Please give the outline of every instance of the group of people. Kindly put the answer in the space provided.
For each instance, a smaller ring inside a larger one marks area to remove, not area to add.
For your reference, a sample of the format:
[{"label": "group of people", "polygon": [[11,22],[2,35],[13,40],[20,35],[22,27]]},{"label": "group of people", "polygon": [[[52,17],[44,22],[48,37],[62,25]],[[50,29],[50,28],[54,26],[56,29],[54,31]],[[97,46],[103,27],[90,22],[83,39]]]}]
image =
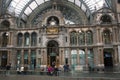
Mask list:
[{"label": "group of people", "polygon": [[[55,62],[52,63],[52,64],[47,67],[47,74],[51,76],[53,75],[58,76],[59,74],[59,70],[60,72],[59,68],[55,65]],[[21,67],[17,67],[17,74],[27,74],[28,67],[26,66],[23,67],[22,65]],[[62,67],[64,68],[64,72],[68,72],[70,69],[68,64],[66,64]],[[11,64],[10,63],[6,65],[6,74],[9,74],[9,71],[11,67]]]},{"label": "group of people", "polygon": [[56,67],[48,66],[47,69],[48,75],[52,75],[51,76],[53,75],[58,76],[59,74],[58,73],[59,69],[55,66]]},{"label": "group of people", "polygon": [[53,75],[58,76],[59,75],[58,72],[59,70],[57,66],[55,66],[55,62],[52,62],[52,63],[51,67],[50,64],[47,68],[48,75]]},{"label": "group of people", "polygon": [[21,68],[17,67],[17,74],[27,74],[28,67],[26,66],[22,66],[20,67]]}]

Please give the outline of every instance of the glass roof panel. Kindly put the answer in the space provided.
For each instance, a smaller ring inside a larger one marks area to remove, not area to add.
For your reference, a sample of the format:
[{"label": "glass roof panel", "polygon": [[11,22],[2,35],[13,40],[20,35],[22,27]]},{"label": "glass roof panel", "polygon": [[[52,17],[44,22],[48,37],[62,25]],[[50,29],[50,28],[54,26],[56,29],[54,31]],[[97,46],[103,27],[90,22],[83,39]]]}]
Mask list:
[{"label": "glass roof panel", "polygon": [[24,20],[28,19],[27,18],[27,17],[24,13],[22,16],[23,21]]},{"label": "glass roof panel", "polygon": [[11,4],[11,6],[15,8],[16,6],[16,2],[12,1]]},{"label": "glass roof panel", "polygon": [[28,6],[24,12],[26,15],[29,15],[32,11]]},{"label": "glass roof panel", "polygon": [[33,1],[30,5],[30,7],[33,11],[37,6],[37,5],[35,1]]},{"label": "glass roof panel", "polygon": [[81,4],[80,0],[75,0],[75,4],[79,6],[80,8],[80,2]]},{"label": "glass roof panel", "polygon": [[48,1],[50,0],[45,0],[45,2]]},{"label": "glass roof panel", "polygon": [[82,7],[82,11],[83,9],[85,13],[86,10],[86,7],[82,4],[81,9]]},{"label": "glass roof panel", "polygon": [[106,2],[103,0],[83,0],[87,5],[92,12],[99,9],[103,7],[103,4]]},{"label": "glass roof panel", "polygon": [[14,15],[19,15],[20,14],[22,10],[25,6],[30,0],[12,0],[8,8],[9,11],[10,7],[13,7],[14,10],[10,12],[14,12],[16,14]]},{"label": "glass roof panel", "polygon": [[45,0],[35,0],[37,3],[39,5],[45,2],[43,1]]},{"label": "glass roof panel", "polygon": [[74,0],[67,0],[69,1],[74,3]]}]

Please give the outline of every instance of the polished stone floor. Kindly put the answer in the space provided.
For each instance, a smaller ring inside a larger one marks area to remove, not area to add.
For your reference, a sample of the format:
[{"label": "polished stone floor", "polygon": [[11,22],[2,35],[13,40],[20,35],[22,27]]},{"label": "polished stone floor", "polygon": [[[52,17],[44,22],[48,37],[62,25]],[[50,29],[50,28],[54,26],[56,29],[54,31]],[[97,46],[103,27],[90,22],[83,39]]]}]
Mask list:
[{"label": "polished stone floor", "polygon": [[55,75],[50,76],[45,73],[40,74],[42,73],[35,73],[37,72],[31,73],[27,73],[26,75],[24,74],[19,74],[11,73],[6,75],[6,74],[3,73],[5,72],[1,72],[0,75],[0,80],[120,80],[120,72],[87,72],[89,71],[83,72],[76,72],[72,71],[68,72],[61,72],[63,71],[59,72],[59,76],[55,76]]}]

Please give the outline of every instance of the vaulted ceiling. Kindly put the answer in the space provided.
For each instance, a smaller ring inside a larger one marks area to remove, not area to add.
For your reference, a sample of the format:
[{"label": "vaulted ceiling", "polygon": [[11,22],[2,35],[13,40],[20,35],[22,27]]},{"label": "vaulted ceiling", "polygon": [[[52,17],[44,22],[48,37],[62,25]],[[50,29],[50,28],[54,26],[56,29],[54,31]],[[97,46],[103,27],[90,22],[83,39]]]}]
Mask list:
[{"label": "vaulted ceiling", "polygon": [[[69,20],[69,17],[71,21],[72,19],[72,22],[76,23],[80,23],[78,21],[82,20],[80,19],[82,18],[77,16],[82,16],[81,14],[87,15],[85,16],[88,18],[89,18],[93,15],[90,15],[97,10],[103,7],[104,6],[111,8],[111,0],[2,0],[4,1],[6,10],[11,14],[14,14],[15,16],[20,18],[21,19],[25,20],[29,18],[30,20],[29,16],[30,18],[32,13],[33,14],[32,17],[32,19],[34,19],[38,16],[41,16],[37,14],[40,13],[39,14],[41,13],[45,11],[46,11],[52,7],[53,2],[57,2],[56,3],[61,11],[64,13],[62,14],[66,16],[64,17]],[[75,16],[76,14],[76,19],[75,17],[73,18],[72,16]],[[64,10],[65,8],[65,12]],[[71,12],[72,10],[72,14]],[[34,14],[34,18],[33,16]],[[36,12],[37,10],[37,13]],[[69,14],[66,14],[67,13]]]}]

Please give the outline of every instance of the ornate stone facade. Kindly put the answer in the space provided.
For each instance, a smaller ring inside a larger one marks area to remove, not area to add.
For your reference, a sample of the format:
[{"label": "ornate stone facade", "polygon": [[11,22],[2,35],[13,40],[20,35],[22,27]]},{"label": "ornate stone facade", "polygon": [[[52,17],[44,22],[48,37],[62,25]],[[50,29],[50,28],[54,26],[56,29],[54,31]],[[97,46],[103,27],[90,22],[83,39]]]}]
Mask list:
[{"label": "ornate stone facade", "polygon": [[[33,69],[43,67],[50,65],[55,61],[55,65],[61,67],[65,64],[69,64],[72,70],[84,70],[84,68],[88,67],[88,63],[91,67],[96,68],[102,68],[111,67],[115,68],[118,67],[119,62],[120,58],[119,59],[120,54],[119,50],[120,46],[119,47],[120,41],[120,35],[119,22],[120,16],[119,12],[120,9],[116,9],[117,13],[108,8],[104,7],[101,9],[93,13],[94,17],[93,18],[93,22],[89,25],[87,19],[81,12],[82,18],[81,24],[70,24],[73,22],[70,22],[66,23],[65,17],[61,11],[56,8],[56,4],[53,4],[54,7],[50,9],[43,14],[41,19],[41,14],[37,19],[37,25],[31,23],[33,16],[29,18],[27,23],[23,22],[16,23],[16,18],[12,15],[5,14],[0,17],[0,65],[1,67],[5,67],[7,63],[12,63],[13,70],[17,68],[15,67],[19,67],[23,65],[28,65],[29,69]],[[119,8],[119,4],[118,3],[117,8]]]}]

